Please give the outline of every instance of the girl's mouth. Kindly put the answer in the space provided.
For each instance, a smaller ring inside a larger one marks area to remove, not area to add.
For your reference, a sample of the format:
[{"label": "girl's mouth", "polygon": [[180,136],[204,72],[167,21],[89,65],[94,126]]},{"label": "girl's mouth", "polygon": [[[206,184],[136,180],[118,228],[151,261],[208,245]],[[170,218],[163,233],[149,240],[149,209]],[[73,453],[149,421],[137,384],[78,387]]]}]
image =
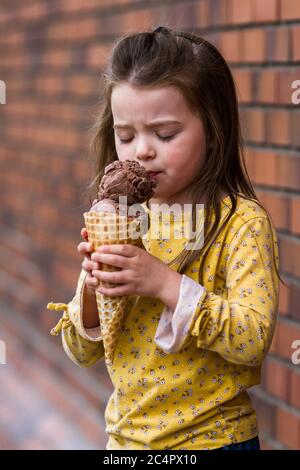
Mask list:
[{"label": "girl's mouth", "polygon": [[155,179],[162,173],[160,172],[149,172],[149,175],[151,179]]}]

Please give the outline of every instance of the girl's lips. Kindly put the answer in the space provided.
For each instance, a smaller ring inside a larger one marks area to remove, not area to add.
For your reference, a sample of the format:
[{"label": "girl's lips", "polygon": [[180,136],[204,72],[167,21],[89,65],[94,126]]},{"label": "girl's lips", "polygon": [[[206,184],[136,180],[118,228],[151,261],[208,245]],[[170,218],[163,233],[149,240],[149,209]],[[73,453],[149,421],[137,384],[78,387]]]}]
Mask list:
[{"label": "girl's lips", "polygon": [[159,174],[160,176],[161,172],[148,172],[150,177],[150,178],[154,178],[155,179]]}]

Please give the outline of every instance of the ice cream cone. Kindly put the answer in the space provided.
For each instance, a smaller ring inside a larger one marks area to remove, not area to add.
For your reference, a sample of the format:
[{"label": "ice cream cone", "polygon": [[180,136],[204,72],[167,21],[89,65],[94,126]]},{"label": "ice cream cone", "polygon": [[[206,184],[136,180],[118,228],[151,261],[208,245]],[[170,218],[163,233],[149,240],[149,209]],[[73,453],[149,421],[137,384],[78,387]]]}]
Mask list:
[{"label": "ice cream cone", "polygon": [[[85,226],[87,230],[89,242],[93,244],[93,250],[96,251],[101,245],[122,244],[132,244],[144,248],[142,240],[145,219],[145,215],[137,217],[132,217],[106,211],[91,211],[84,213]],[[115,348],[120,330],[122,326],[128,298],[127,296],[116,296],[112,297],[96,291],[96,298],[105,355],[105,360],[107,365],[112,365]],[[120,269],[111,265],[101,263],[100,268],[103,271],[119,271]],[[114,287],[117,285],[111,283],[99,280],[99,286]],[[137,239],[137,234],[141,234]]]}]

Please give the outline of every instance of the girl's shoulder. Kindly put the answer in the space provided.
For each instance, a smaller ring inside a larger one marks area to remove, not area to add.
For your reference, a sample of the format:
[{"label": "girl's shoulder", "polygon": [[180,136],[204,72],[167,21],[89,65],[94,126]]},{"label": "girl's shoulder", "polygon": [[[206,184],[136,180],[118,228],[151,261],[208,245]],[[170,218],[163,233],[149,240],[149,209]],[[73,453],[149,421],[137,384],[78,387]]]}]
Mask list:
[{"label": "girl's shoulder", "polygon": [[[258,202],[258,201],[240,193],[236,196],[237,202],[235,210],[232,216],[232,220],[236,219],[242,223],[257,217],[270,218],[266,210],[263,206],[263,204]],[[232,203],[229,195],[222,200],[222,211],[229,212],[232,207]]]},{"label": "girl's shoulder", "polygon": [[[269,233],[271,227],[271,231],[275,234],[274,226],[270,217],[267,211],[264,207],[263,204],[254,199],[239,193],[237,196],[237,204],[235,210],[227,222],[225,231],[228,237],[232,240],[232,237],[239,232],[243,225],[245,231],[247,227],[252,231],[258,230]],[[228,196],[222,200],[222,209],[223,215],[225,218],[232,207],[230,196]]]}]

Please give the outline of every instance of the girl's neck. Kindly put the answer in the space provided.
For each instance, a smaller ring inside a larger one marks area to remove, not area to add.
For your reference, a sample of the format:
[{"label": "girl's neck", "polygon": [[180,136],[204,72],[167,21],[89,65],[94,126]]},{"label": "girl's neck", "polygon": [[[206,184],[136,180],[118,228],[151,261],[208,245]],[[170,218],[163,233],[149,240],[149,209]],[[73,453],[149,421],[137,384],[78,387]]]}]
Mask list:
[{"label": "girl's neck", "polygon": [[[158,199],[153,199],[153,198],[146,202],[148,208],[153,212],[157,212],[157,213],[161,212],[160,206],[164,204],[167,204],[170,209],[174,204],[175,206],[175,214],[178,206],[180,208],[181,214],[184,210],[184,204],[192,204],[192,201],[179,202],[175,202],[175,201],[171,203],[169,202],[165,202]],[[223,200],[224,198],[228,196],[228,193],[222,190],[218,198],[219,202]],[[201,201],[198,201],[198,204],[204,204],[204,208],[206,205],[206,199],[208,199],[204,196]]]},{"label": "girl's neck", "polygon": [[173,202],[166,202],[159,200],[152,199],[148,201],[147,202],[147,206],[151,211],[153,213],[159,213],[164,211],[164,206],[166,206],[168,211],[168,209],[172,209],[172,212],[177,213],[177,212],[181,214],[184,210],[188,209],[184,207],[184,204],[192,204],[192,202],[190,202],[186,201],[185,203]]}]

